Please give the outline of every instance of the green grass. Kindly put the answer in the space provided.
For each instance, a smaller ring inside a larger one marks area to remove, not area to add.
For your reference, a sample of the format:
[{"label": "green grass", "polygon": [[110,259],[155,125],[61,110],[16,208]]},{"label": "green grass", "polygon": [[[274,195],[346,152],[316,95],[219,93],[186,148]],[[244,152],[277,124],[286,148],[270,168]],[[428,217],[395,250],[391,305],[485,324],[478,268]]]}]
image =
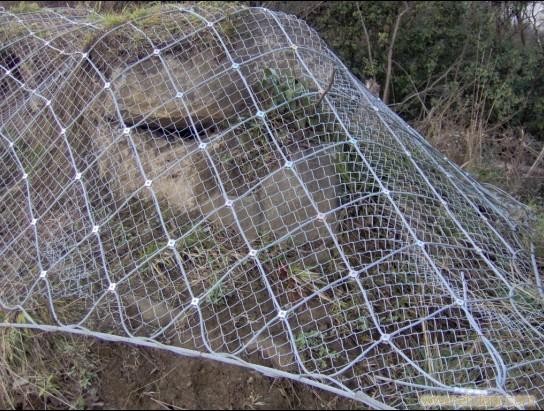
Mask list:
[{"label": "green grass", "polygon": [[324,342],[324,336],[319,330],[313,330],[315,331],[299,332],[296,337],[295,342],[296,347],[304,361],[313,361],[319,369],[325,369],[329,367],[340,354],[329,348]]},{"label": "green grass", "polygon": [[469,167],[468,171],[476,177],[478,181],[500,186],[504,187],[506,183],[504,180],[504,170],[499,169],[483,165]]},{"label": "green grass", "polygon": [[104,14],[101,19],[101,21],[103,24],[105,28],[111,28],[125,23],[130,20],[130,15],[124,15],[120,14],[108,13],[109,14]]},{"label": "green grass", "polygon": [[[91,388],[97,379],[98,359],[90,350],[92,342],[68,335],[60,334],[45,334],[28,329],[0,328],[0,406],[11,409],[22,408],[61,408],[82,409],[91,406]],[[20,324],[27,322],[21,313],[1,313],[5,320]]]},{"label": "green grass", "polygon": [[20,1],[17,5],[13,6],[10,8],[10,12],[15,13],[27,13],[40,11],[42,8],[38,3],[32,2]]},{"label": "green grass", "polygon": [[125,5],[121,10],[110,10],[106,12],[101,12],[98,9],[99,14],[95,17],[96,21],[102,23],[106,29],[110,29],[128,22],[132,22],[137,27],[143,30],[157,28],[162,31],[177,32],[187,31],[187,20],[196,26],[203,24],[201,20],[190,14],[179,14],[179,19],[172,18],[168,19],[163,18],[168,15],[168,10],[176,10],[171,6],[155,1],[141,5],[139,4],[134,5],[132,4]]}]

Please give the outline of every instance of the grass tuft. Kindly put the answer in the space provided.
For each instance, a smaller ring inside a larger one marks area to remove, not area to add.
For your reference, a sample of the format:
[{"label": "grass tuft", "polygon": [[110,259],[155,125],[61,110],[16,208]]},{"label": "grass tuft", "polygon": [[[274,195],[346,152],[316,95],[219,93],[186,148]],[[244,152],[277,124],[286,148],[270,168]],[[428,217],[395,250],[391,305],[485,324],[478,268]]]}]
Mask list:
[{"label": "grass tuft", "polygon": [[[92,387],[97,379],[98,358],[89,351],[94,342],[65,334],[45,334],[34,330],[14,328],[0,328],[0,404],[1,408],[20,409],[49,408],[76,409],[89,408],[96,399]],[[8,322],[20,324],[27,322],[22,313],[2,313],[0,317]]]},{"label": "grass tuft", "polygon": [[21,1],[16,5],[10,8],[10,12],[15,13],[28,13],[40,11],[42,7],[37,3],[33,2]]}]

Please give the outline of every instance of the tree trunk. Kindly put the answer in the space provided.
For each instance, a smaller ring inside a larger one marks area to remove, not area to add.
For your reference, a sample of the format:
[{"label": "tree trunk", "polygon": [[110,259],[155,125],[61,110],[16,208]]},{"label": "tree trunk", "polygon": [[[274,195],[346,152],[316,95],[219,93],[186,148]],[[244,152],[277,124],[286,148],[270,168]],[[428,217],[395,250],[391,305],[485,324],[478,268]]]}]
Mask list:
[{"label": "tree trunk", "polygon": [[393,50],[397,35],[400,24],[402,17],[409,9],[408,3],[406,1],[404,4],[404,8],[397,16],[395,23],[388,50],[386,76],[383,94],[382,100],[383,100],[385,104],[388,104],[389,98],[389,92],[392,72],[393,54]]}]

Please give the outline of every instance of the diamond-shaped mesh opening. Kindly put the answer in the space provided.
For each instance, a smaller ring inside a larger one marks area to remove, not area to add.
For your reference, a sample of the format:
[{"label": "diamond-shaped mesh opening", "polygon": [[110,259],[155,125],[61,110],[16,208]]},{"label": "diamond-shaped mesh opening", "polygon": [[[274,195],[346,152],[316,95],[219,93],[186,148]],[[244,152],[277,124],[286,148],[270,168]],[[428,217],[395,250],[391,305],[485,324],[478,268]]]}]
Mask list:
[{"label": "diamond-shaped mesh opening", "polygon": [[100,239],[110,272],[110,280],[116,282],[138,269],[144,264],[156,253],[167,246],[167,238],[165,234],[158,214],[152,199],[148,193],[143,192],[130,200],[99,227],[99,232],[96,234]]},{"label": "diamond-shaped mesh opening", "polygon": [[227,195],[233,197],[240,197],[253,188],[271,173],[279,169],[283,163],[281,154],[273,143],[264,125],[260,121],[248,120],[238,127],[222,134],[218,139],[211,142],[209,152],[213,162],[216,166],[219,178]]},{"label": "diamond-shaped mesh opening", "polygon": [[372,349],[377,333],[376,325],[372,323],[372,316],[367,308],[361,292],[355,282],[347,280],[339,283],[336,287],[320,292],[314,292],[313,296],[298,304],[289,319],[290,328],[294,338],[295,346],[301,366],[309,372],[317,372],[329,375],[337,375],[343,373],[352,366],[354,362],[365,356],[368,351]]},{"label": "diamond-shaped mesh opening", "polygon": [[[266,272],[266,276],[272,290],[280,305],[285,308],[295,306],[321,289],[346,275],[347,270],[343,261],[339,254],[334,248],[334,244],[327,234],[325,223],[321,222],[311,222],[305,226],[304,236],[302,230],[295,232],[286,239],[274,243],[258,254],[258,258]],[[304,243],[303,247],[297,246],[298,241]]]},{"label": "diamond-shaped mesh opening", "polygon": [[230,209],[224,207],[212,216],[210,221],[205,220],[191,228],[180,237],[175,246],[176,250],[179,254],[187,280],[195,297],[199,297],[209,290],[225,275],[239,267],[244,267],[244,259],[248,254],[248,249],[234,222],[235,217]]},{"label": "diamond-shaped mesh opening", "polygon": [[141,265],[137,270],[130,274],[116,286],[117,291],[122,302],[122,309],[125,320],[125,325],[132,334],[142,336],[151,336],[170,326],[172,322],[188,310],[191,299],[183,273],[172,250],[150,250],[146,256],[147,262]]},{"label": "diamond-shaped mesh opening", "polygon": [[[52,306],[58,321],[66,325],[77,324],[85,318],[107,290],[108,284],[103,264],[101,258],[94,259],[94,255],[101,255],[97,238],[91,237],[82,240],[76,247],[71,246],[71,252],[60,255],[53,264],[47,266],[46,277],[41,281],[47,281],[48,292],[53,301]],[[73,304],[71,308],[67,309],[68,301]]]},{"label": "diamond-shaped mesh opening", "polygon": [[[263,329],[264,334],[270,322],[277,316],[271,298],[263,281],[261,272],[254,261],[248,261],[231,270],[227,271],[213,286],[208,289],[201,305],[202,317],[204,321],[205,335],[206,340],[213,351],[233,353],[241,350],[249,344],[256,344],[250,340]],[[258,336],[258,340],[266,337]]]},{"label": "diamond-shaped mesh opening", "polygon": [[423,373],[419,383],[425,386],[425,379],[433,381],[440,386],[479,389],[483,390],[496,387],[497,381],[497,366],[492,355],[486,346],[485,342],[471,326],[460,309],[451,308],[434,315],[431,312],[431,318],[421,322],[393,338],[392,342],[408,359],[412,361],[416,369],[422,369]]}]

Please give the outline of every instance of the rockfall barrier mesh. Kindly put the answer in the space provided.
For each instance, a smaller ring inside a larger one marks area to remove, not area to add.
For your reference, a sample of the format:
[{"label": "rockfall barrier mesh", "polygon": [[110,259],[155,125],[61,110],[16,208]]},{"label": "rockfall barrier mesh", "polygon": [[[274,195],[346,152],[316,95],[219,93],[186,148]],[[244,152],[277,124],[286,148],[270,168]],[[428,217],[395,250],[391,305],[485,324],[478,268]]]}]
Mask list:
[{"label": "rockfall barrier mesh", "polygon": [[0,11],[0,298],[3,326],[57,330],[150,346],[244,366],[270,375],[295,379],[379,407],[410,408],[434,399],[456,406],[464,399],[498,400],[505,406],[544,405],[544,292],[531,242],[531,216],[522,205],[493,187],[481,185],[434,149],[359,82],[306,24],[293,16],[230,4],[153,6],[122,16],[98,16],[95,12],[73,9],[48,9],[24,13]]}]

